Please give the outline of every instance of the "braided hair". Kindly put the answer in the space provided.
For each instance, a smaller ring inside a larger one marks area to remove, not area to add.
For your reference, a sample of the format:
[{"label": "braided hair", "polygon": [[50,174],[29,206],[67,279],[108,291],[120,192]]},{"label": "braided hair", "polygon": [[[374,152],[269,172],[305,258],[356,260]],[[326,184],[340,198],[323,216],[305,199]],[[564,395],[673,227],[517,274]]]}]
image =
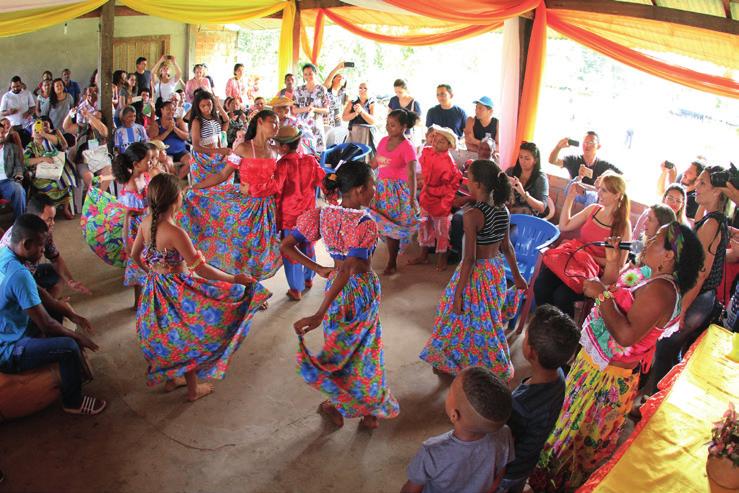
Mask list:
[{"label": "braided hair", "polygon": [[148,188],[149,207],[151,214],[150,246],[156,249],[156,235],[160,216],[169,210],[178,201],[180,193],[180,187],[178,179],[174,175],[168,174],[159,174],[152,179]]}]

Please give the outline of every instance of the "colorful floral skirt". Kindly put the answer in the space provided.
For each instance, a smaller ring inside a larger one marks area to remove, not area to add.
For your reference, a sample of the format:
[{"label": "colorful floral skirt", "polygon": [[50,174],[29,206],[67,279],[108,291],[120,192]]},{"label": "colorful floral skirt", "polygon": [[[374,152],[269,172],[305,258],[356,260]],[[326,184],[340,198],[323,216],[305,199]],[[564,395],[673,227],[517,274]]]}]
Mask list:
[{"label": "colorful floral skirt", "polygon": [[47,197],[54,202],[55,206],[65,205],[71,203],[73,189],[77,186],[75,174],[68,160],[66,162],[59,180],[55,180],[36,178],[32,179],[32,186],[36,192]]},{"label": "colorful floral skirt", "polygon": [[95,177],[93,181],[94,185],[89,189],[83,206],[80,223],[84,240],[96,255],[110,265],[122,268],[126,265],[126,256],[123,243],[123,225],[126,212],[126,208],[122,207],[115,197],[108,192],[100,191],[98,187],[99,178]]},{"label": "colorful floral skirt", "polygon": [[414,212],[411,206],[411,196],[407,183],[403,180],[380,179],[376,180],[376,192],[371,208],[372,215],[377,223],[380,235],[399,240],[401,251],[405,249],[411,242],[413,235],[419,227],[420,219]]},{"label": "colorful floral skirt", "polygon": [[[212,174],[218,173],[228,164],[222,155],[218,154],[208,155],[210,154],[195,152],[193,150],[192,154],[193,160],[190,167],[190,178],[193,185],[197,184],[205,179]],[[222,187],[223,185],[218,186]]]},{"label": "colorful floral skirt", "polygon": [[201,379],[211,378],[222,379],[231,358],[248,333],[253,315],[271,295],[259,282],[247,287],[241,285],[210,281],[188,274],[161,274],[153,272],[147,275],[137,313],[137,332],[141,348],[148,363],[147,384],[152,385],[164,382],[194,370]]},{"label": "colorful floral skirt", "polygon": [[505,262],[501,254],[493,258],[477,260],[472,269],[469,280],[463,294],[463,315],[457,315],[453,310],[454,297],[461,269],[461,263],[456,270],[443,293],[434,322],[433,333],[420,354],[420,358],[442,372],[455,375],[468,366],[484,366],[501,378],[507,381],[511,379],[514,371],[508,344],[505,335],[505,323],[515,315],[523,292],[513,287],[507,289],[504,268]]},{"label": "colorful floral skirt", "polygon": [[[146,274],[133,259],[127,258],[126,260],[124,276],[124,285],[129,287],[132,286],[143,286],[146,282]],[[128,236],[125,240],[128,244],[131,249],[134,242],[140,226],[145,216],[145,213],[130,215],[129,223]]]},{"label": "colorful floral skirt", "polygon": [[610,365],[601,371],[585,351],[581,350],[567,377],[565,399],[558,420],[541,453],[537,467],[529,480],[535,491],[567,492],[577,490],[615,449],[626,417],[632,406],[638,388],[639,372]]},{"label": "colorful floral skirt", "polygon": [[197,249],[201,250],[210,264],[231,274],[246,273],[258,280],[262,280],[272,277],[282,265],[279,233],[277,229],[275,197],[257,198],[242,195],[235,185],[197,190],[189,190],[184,198],[182,207],[177,217],[180,225],[186,230]]},{"label": "colorful floral skirt", "polygon": [[[319,354],[313,356],[306,347],[301,336],[297,357],[299,373],[309,385],[324,393],[343,416],[349,418],[371,415],[383,418],[393,418],[399,414],[399,405],[388,389],[385,375],[383,345],[381,338],[381,325],[379,319],[380,297],[380,281],[374,272],[352,275],[346,285],[330,306],[323,320],[324,346]],[[332,279],[326,284],[326,291],[330,288]]]}]

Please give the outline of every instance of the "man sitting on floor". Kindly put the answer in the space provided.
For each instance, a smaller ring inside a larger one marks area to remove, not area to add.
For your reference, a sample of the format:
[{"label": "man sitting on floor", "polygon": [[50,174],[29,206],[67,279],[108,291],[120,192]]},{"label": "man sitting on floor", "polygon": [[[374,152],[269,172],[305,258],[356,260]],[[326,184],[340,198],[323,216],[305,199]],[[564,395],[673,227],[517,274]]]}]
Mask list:
[{"label": "man sitting on floor", "polygon": [[[49,230],[44,250],[44,255],[51,263],[26,264],[26,268],[32,273],[38,285],[49,292],[53,297],[58,298],[63,287],[62,281],[71,288],[83,294],[92,294],[90,290],[81,283],[73,278],[60,252],[55,245],[53,237],[53,228],[55,223],[56,209],[54,202],[45,195],[34,195],[30,200],[27,209],[28,213],[38,216],[47,224]],[[0,247],[10,246],[13,227],[11,226],[0,240]]]},{"label": "man sitting on floor", "polygon": [[42,219],[32,214],[24,214],[14,222],[10,247],[0,247],[0,371],[7,373],[18,373],[58,362],[61,379],[61,391],[64,411],[71,414],[96,415],[105,410],[106,402],[90,396],[83,396],[81,390],[83,375],[81,347],[95,351],[99,348],[88,336],[68,330],[48,314],[47,308],[65,316],[87,331],[93,331],[89,321],[76,313],[69,306],[50,297],[46,291],[37,287],[32,275],[24,264],[28,262],[37,263],[43,254],[48,234],[48,227]]}]

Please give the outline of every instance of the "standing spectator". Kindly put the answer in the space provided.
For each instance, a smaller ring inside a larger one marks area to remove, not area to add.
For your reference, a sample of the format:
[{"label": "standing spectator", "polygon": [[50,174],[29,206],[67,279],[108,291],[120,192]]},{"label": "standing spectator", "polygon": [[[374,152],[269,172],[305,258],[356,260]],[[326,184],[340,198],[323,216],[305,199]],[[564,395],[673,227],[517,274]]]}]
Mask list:
[{"label": "standing spectator", "polygon": [[484,96],[473,102],[475,105],[475,115],[467,118],[464,131],[466,147],[468,151],[476,152],[481,141],[488,135],[496,142],[496,149],[499,144],[498,123],[498,119],[493,117],[493,102],[488,96]]},{"label": "standing spectator", "polygon": [[32,115],[35,109],[35,103],[32,95],[25,89],[20,76],[16,75],[11,78],[9,93],[5,93],[0,101],[0,115],[8,118],[12,126],[16,127],[16,131],[20,131],[32,123]]},{"label": "standing spectator", "polygon": [[53,81],[51,94],[50,95],[48,116],[52,124],[54,129],[62,129],[64,120],[70,110],[76,106],[72,96],[65,91],[65,87],[62,78],[58,78]]},{"label": "standing spectator", "polygon": [[326,124],[330,127],[338,127],[342,126],[342,117],[344,105],[347,101],[346,87],[347,83],[346,79],[339,71],[344,68],[344,62],[340,62],[329,74],[325,80],[324,85],[327,90],[327,94],[329,102],[329,112]]},{"label": "standing spectator", "polygon": [[[182,71],[176,61],[175,57],[171,55],[163,55],[153,68],[152,74],[154,79],[155,102],[161,100],[162,102],[169,101],[176,90],[177,86],[181,79],[182,75]],[[169,71],[174,67],[174,75]]]},{"label": "standing spectator", "polygon": [[46,70],[42,73],[42,77],[41,80],[33,92],[33,97],[38,96],[38,94],[44,81],[48,81],[50,84],[53,79],[53,75],[51,71]]},{"label": "standing spectator", "polygon": [[143,90],[148,90],[150,95],[154,93],[152,81],[152,75],[151,71],[147,70],[148,60],[144,57],[138,57],[136,61],[136,70],[134,74],[136,78],[136,85],[137,91],[134,95],[139,95]]},{"label": "standing spectator", "polygon": [[389,101],[388,106],[391,110],[402,109],[416,113],[420,117],[421,113],[421,109],[420,105],[408,92],[406,80],[400,79],[396,79],[394,83],[394,89],[395,95]]},{"label": "standing spectator", "polygon": [[315,139],[315,151],[322,152],[325,148],[325,140],[324,115],[328,115],[328,97],[324,86],[316,83],[315,79],[316,69],[314,65],[309,63],[303,66],[302,72],[305,84],[297,88],[294,93],[295,99],[295,108],[294,113],[303,124],[308,127]]},{"label": "standing spectator", "polygon": [[128,89],[127,76],[126,72],[122,70],[117,70],[113,72],[112,81],[112,99],[114,110],[114,122],[116,126],[119,125],[119,114],[122,109],[130,105],[130,94]]},{"label": "standing spectator", "polygon": [[192,79],[188,80],[185,86],[185,94],[187,103],[192,103],[194,99],[194,94],[197,89],[202,89],[212,93],[212,87],[209,79],[205,77],[205,71],[204,64],[196,64],[193,68],[194,76]]},{"label": "standing spectator", "polygon": [[70,69],[66,68],[62,72],[61,79],[63,82],[65,91],[72,96],[73,101],[75,105],[79,102],[81,93],[81,89],[79,85],[75,80],[71,80],[71,73]]},{"label": "standing spectator", "polygon": [[518,160],[514,166],[505,171],[510,178],[513,191],[513,202],[509,208],[511,213],[540,216],[546,214],[548,207],[548,199],[549,185],[547,177],[541,170],[540,151],[534,142],[521,142]]},{"label": "standing spectator", "polygon": [[43,80],[40,85],[40,86],[36,100],[36,106],[35,115],[39,118],[43,116],[48,116],[50,107],[50,100],[52,89],[52,80]]},{"label": "standing spectator", "polygon": [[209,69],[206,63],[202,63],[203,75],[209,82],[210,86],[212,92],[215,87],[215,85],[213,79],[209,74]]},{"label": "standing spectator", "polygon": [[348,121],[348,128],[350,133],[349,140],[351,142],[368,145],[374,150],[377,141],[375,136],[376,130],[374,126],[375,122],[375,100],[368,95],[367,83],[363,82],[359,85],[357,98],[347,102],[342,115],[342,120]]},{"label": "standing spectator", "polygon": [[141,125],[135,122],[136,118],[136,111],[134,107],[130,106],[123,109],[121,116],[121,126],[116,129],[114,136],[114,146],[118,152],[123,153],[129,145],[135,142],[148,142],[148,137],[145,128]]},{"label": "standing spectator", "polygon": [[453,92],[450,84],[441,84],[437,86],[437,98],[439,105],[433,107],[427,112],[426,119],[426,128],[435,125],[452,129],[459,139],[463,135],[467,117],[464,110],[458,106],[454,105],[452,101],[453,97]]},{"label": "standing spectator", "polygon": [[598,134],[594,131],[588,131],[583,139],[582,144],[583,154],[578,156],[568,156],[560,160],[558,156],[561,149],[569,146],[569,138],[566,137],[560,140],[550,154],[549,158],[549,162],[557,166],[566,168],[572,179],[578,177],[582,178],[582,183],[593,186],[600,175],[610,170],[622,175],[622,171],[612,164],[597,157],[597,153],[601,146]]},{"label": "standing spectator", "polygon": [[286,74],[284,79],[285,87],[278,92],[276,97],[282,97],[293,100],[293,98],[295,83],[295,76],[291,73]]},{"label": "standing spectator", "polygon": [[0,198],[4,199],[9,201],[13,210],[13,220],[25,213],[26,205],[26,195],[21,183],[23,179],[23,164],[19,157],[21,155],[20,150],[16,144],[8,140],[8,131],[5,126],[0,125]]},{"label": "standing spectator", "polygon": [[238,63],[234,65],[233,74],[235,75],[227,81],[225,92],[226,96],[232,98],[236,101],[237,109],[245,109],[247,98],[247,90],[246,83],[244,79],[244,73],[245,69],[243,64]]},{"label": "standing spectator", "polygon": [[694,219],[698,208],[696,200],[696,193],[697,179],[706,167],[702,158],[698,157],[679,175],[677,175],[677,169],[673,166],[668,168],[667,161],[660,163],[661,173],[657,183],[657,192],[662,196],[665,192],[666,185],[671,184],[678,183],[684,187],[686,194],[685,215],[690,219]]}]

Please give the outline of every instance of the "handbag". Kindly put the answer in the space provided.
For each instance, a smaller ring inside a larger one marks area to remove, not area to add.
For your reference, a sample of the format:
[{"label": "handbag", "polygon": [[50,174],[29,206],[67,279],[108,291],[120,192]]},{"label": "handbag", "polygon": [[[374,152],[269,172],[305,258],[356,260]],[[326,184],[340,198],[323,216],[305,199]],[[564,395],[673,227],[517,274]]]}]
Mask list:
[{"label": "handbag", "polygon": [[82,151],[84,161],[92,173],[95,173],[106,167],[110,167],[112,163],[111,156],[108,154],[106,146],[100,146],[93,149],[87,149]]},{"label": "handbag", "polygon": [[40,179],[47,179],[57,181],[61,178],[65,164],[65,154],[61,152],[57,152],[53,155],[47,154],[46,157],[50,157],[53,161],[52,163],[43,162],[36,165],[35,172],[35,178]]},{"label": "handbag", "polygon": [[551,271],[565,284],[571,289],[579,294],[583,294],[583,285],[585,280],[598,276],[600,272],[601,268],[590,253],[584,249],[585,244],[579,240],[573,239],[564,242],[560,245],[545,252],[543,256],[543,263]]}]

